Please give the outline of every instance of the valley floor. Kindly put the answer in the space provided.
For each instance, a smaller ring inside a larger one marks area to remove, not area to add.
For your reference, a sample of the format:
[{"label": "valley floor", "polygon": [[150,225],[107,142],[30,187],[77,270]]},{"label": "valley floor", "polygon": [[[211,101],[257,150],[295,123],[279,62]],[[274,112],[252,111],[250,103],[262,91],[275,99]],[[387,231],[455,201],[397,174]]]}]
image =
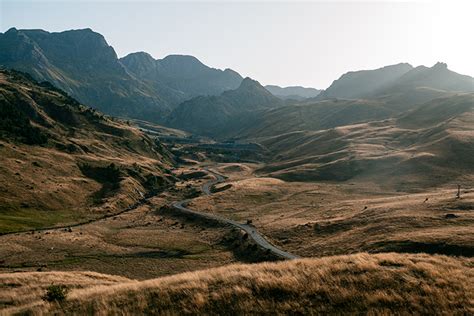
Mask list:
[{"label": "valley floor", "polygon": [[[245,163],[220,163],[207,167],[227,177],[225,181],[210,188],[212,195],[198,194],[187,207],[200,212],[214,214],[243,223],[250,223],[272,243],[281,249],[303,257],[322,257],[343,255],[342,259],[319,259],[324,260],[354,260],[346,255],[368,252],[426,253],[470,257],[474,254],[472,228],[474,224],[474,189],[463,188],[459,199],[455,197],[456,187],[448,186],[414,193],[404,192],[380,192],[375,184],[359,182],[319,183],[289,182],[262,176],[254,172],[262,165]],[[142,287],[134,280],[143,280],[223,266],[244,261],[261,261],[267,259],[256,253],[255,247],[235,249],[235,231],[227,227],[181,216],[168,206],[184,197],[183,192],[198,192],[213,176],[201,172],[205,166],[191,164],[177,169],[173,172],[183,180],[175,184],[175,188],[149,199],[144,205],[125,213],[76,227],[17,233],[0,236],[0,271],[4,279],[19,277],[19,291],[26,284],[41,279],[41,284],[34,285],[33,296],[27,299],[24,307],[17,296],[8,294],[10,281],[0,291],[0,308],[6,310],[17,305],[27,309],[30,303],[34,302],[32,309],[41,313],[44,308],[56,308],[39,301],[39,296],[51,282],[61,282],[74,289],[91,286],[85,279],[78,285],[69,279],[89,278],[103,290],[99,304],[87,291],[73,291],[74,301],[68,302],[69,310],[77,312],[79,304],[88,304],[110,306],[117,304],[119,299],[109,293],[131,293]],[[376,257],[364,254],[352,258],[381,262],[395,260],[393,266],[399,268],[399,262],[439,261],[456,259],[424,255],[419,259],[411,254],[389,254]],[[382,312],[395,308],[394,302],[405,300],[392,292],[390,297],[375,289],[364,298],[383,296],[387,303],[373,303]],[[459,311],[465,312],[472,308],[472,287],[454,282],[453,287],[466,286],[464,299],[454,292],[450,294],[460,300]],[[204,300],[202,304],[196,301],[185,302],[179,307],[190,311],[212,312],[213,302]],[[269,311],[274,308],[288,312],[287,308],[308,312],[303,305],[293,304],[278,306],[265,301],[263,310],[256,308],[255,312]],[[173,286],[170,290],[167,279],[149,282],[145,287],[153,293],[157,290],[177,293]],[[185,287],[196,276],[205,288],[212,287],[213,281],[201,279],[207,272],[191,275],[176,276]],[[137,304],[129,302],[131,307],[126,314],[145,311],[154,294],[139,299]],[[266,283],[268,276],[264,276],[265,289],[292,302],[295,294],[286,294]],[[472,259],[459,259],[465,274],[472,278]],[[239,281],[232,282],[229,294],[238,297],[249,289],[239,290]],[[214,294],[195,289],[194,296],[186,296],[187,301]],[[175,313],[179,310],[157,304],[157,311]],[[417,309],[418,304],[425,304],[426,297],[410,306],[410,311],[427,312]],[[118,276],[97,277],[93,274],[77,271],[94,271]],[[118,288],[109,291],[103,287],[121,283]],[[324,294],[334,298],[343,294],[337,292]],[[391,264],[376,273],[390,272]],[[442,308],[449,310],[451,302],[442,303]],[[242,301],[240,307],[242,311],[250,308]],[[362,305],[355,310],[360,312],[368,307]],[[62,282],[56,273],[65,273]],[[381,278],[386,281],[394,276],[385,275]],[[312,265],[311,261],[301,261],[303,265]],[[221,270],[213,270],[220,279]],[[247,299],[257,300],[253,293]],[[416,276],[428,282],[422,274]],[[245,274],[245,268],[236,268]],[[355,269],[345,271],[352,275]],[[227,299],[221,297],[219,305]],[[422,297],[431,291],[427,288]],[[451,280],[452,275],[443,277]]]},{"label": "valley floor", "polygon": [[203,196],[193,200],[189,207],[202,211],[214,213],[239,221],[251,220],[257,229],[262,232],[276,244],[288,251],[304,257],[308,257],[347,254],[366,251],[373,252],[422,252],[466,256],[474,256],[474,236],[471,231],[474,226],[474,188],[462,188],[460,198],[456,198],[457,186],[453,184],[437,188],[421,188],[415,192],[391,192],[381,191],[376,184],[367,182],[286,182],[273,178],[255,176],[253,172],[255,165],[241,164],[223,164],[216,169],[229,176],[226,186],[231,185],[229,189],[210,196]]},{"label": "valley floor", "polygon": [[69,229],[57,229],[0,236],[0,271],[21,271],[86,270],[119,275],[137,279],[145,279],[198,269],[203,269],[235,262],[232,254],[221,242],[228,232],[222,228],[207,228],[159,213],[159,208],[169,202],[167,195],[151,199],[148,204],[126,213]]}]

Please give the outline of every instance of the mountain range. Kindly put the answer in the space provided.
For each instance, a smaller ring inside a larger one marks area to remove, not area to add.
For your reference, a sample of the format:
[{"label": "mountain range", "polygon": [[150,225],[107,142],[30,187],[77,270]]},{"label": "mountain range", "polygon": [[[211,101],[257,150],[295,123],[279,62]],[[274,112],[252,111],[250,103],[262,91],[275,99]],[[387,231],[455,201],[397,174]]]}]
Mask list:
[{"label": "mountain range", "polygon": [[[244,78],[231,69],[220,70],[206,66],[193,56],[173,55],[157,60],[147,53],[143,52],[132,53],[120,59],[102,35],[89,29],[75,30],[53,33],[41,30],[19,30],[12,28],[3,34],[0,32],[0,66],[19,70],[31,74],[37,81],[47,81],[66,92],[80,101],[110,115],[150,120],[154,122],[163,122],[165,118],[178,104],[197,96],[219,95],[224,91],[237,89]],[[300,100],[316,96],[320,91],[312,88],[267,86],[268,90],[280,98]]]},{"label": "mountain range", "polygon": [[[453,144],[459,140],[451,134],[453,121],[469,122],[459,116],[469,119],[472,108],[468,106],[462,114],[451,115],[451,104],[471,104],[471,95],[474,91],[474,78],[451,71],[443,62],[430,67],[422,66],[416,67],[403,63],[372,70],[352,71],[343,75],[323,91],[309,88],[268,86],[264,87],[254,79],[244,78],[231,69],[220,70],[208,67],[192,56],[172,55],[157,60],[145,52],[133,53],[119,59],[113,48],[108,45],[103,36],[88,29],[51,33],[40,30],[23,30],[11,29],[4,34],[0,34],[0,65],[28,72],[38,81],[47,81],[83,102],[112,115],[147,120],[189,132],[222,140],[229,139],[259,142],[275,155],[263,171],[287,179],[348,179],[372,168],[374,161],[397,160],[408,147],[421,149],[414,159],[402,158],[404,162],[422,161],[425,166],[432,155],[439,156],[438,162],[448,158],[446,147],[426,154],[421,148],[427,148],[429,142],[440,144],[449,135]],[[414,131],[403,124],[411,116],[422,122],[426,121],[419,113],[431,114],[423,110],[441,102],[442,106],[436,107],[439,117],[438,124],[416,132],[445,136],[439,139],[426,138],[426,144],[407,139]],[[375,146],[384,152],[384,157],[359,161],[358,148],[370,148]],[[317,166],[318,174],[313,174],[305,166]],[[388,153],[396,147],[399,154],[395,159]],[[463,126],[461,130],[470,136],[469,126]],[[322,161],[331,163],[323,167]]]},{"label": "mountain range", "polygon": [[[80,101],[108,114],[116,116],[144,119],[155,122],[163,122],[165,118],[178,104],[197,96],[219,95],[225,91],[238,89],[243,79],[238,73],[230,69],[220,70],[206,66],[193,56],[173,55],[157,60],[145,52],[132,53],[120,59],[102,35],[89,29],[73,30],[61,32],[49,32],[42,30],[19,30],[12,28],[3,34],[0,32],[0,66],[14,69],[29,73],[38,81],[47,81],[66,92]],[[274,94],[284,98],[300,99],[316,95],[318,90],[298,87],[284,88],[270,87]]]},{"label": "mountain range", "polygon": [[0,35],[0,65],[29,73],[38,81],[47,81],[70,94],[82,102],[109,114],[158,121],[180,102],[197,95],[218,94],[226,90],[238,87],[242,79],[239,74],[229,69],[222,71],[205,66],[194,57],[174,55],[157,61],[146,53],[135,53],[119,59],[113,48],[109,46],[103,36],[89,29],[67,31],[58,33],[52,33],[41,30],[18,30],[13,28]]}]

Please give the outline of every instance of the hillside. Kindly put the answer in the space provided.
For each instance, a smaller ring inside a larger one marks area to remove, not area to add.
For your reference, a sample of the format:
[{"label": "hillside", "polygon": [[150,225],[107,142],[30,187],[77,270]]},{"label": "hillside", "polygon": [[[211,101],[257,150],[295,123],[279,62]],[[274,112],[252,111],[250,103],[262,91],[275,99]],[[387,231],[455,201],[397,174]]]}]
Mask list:
[{"label": "hillside", "polygon": [[316,100],[321,100],[334,98],[345,99],[358,99],[360,98],[374,100],[384,104],[388,108],[399,113],[410,109],[415,105],[427,102],[434,99],[462,92],[474,92],[474,78],[456,73],[448,69],[447,65],[443,63],[438,63],[431,67],[421,66],[414,68],[407,64],[401,64],[382,68],[374,70],[350,72],[344,75],[318,96]]},{"label": "hillside", "polygon": [[258,140],[263,137],[267,137],[299,131],[315,131],[333,128],[339,126],[388,118],[394,115],[394,111],[388,108],[381,102],[369,100],[340,100],[336,99],[317,102],[309,102],[293,105],[289,105],[256,113],[246,121],[237,129],[229,133],[235,137],[245,139],[253,139]]},{"label": "hillside", "polygon": [[393,65],[373,70],[352,71],[343,75],[332,83],[330,87],[323,91],[317,98],[321,100],[330,98],[349,99],[355,99],[363,97],[384,86],[396,80],[409,71],[413,69],[411,65],[404,63]]},{"label": "hillside", "polygon": [[0,154],[2,162],[0,166],[0,232],[5,232],[78,222],[118,212],[134,205],[146,195],[163,189],[173,178],[167,170],[172,162],[172,157],[162,145],[153,141],[137,129],[119,121],[113,120],[90,108],[82,105],[63,92],[46,83],[39,84],[27,75],[13,71],[0,70]]},{"label": "hillside", "polygon": [[389,87],[384,87],[383,91],[392,90],[401,90],[409,88],[416,88],[427,87],[438,90],[457,92],[469,92],[474,90],[474,78],[464,75],[459,74],[448,69],[447,64],[439,62],[430,68],[424,66],[420,66],[409,71],[395,81],[391,83]]},{"label": "hillside", "polygon": [[48,81],[84,103],[111,115],[159,121],[179,103],[196,95],[219,94],[228,89],[236,88],[242,79],[236,72],[229,70],[221,71],[207,67],[191,56],[170,56],[158,61],[153,60],[150,56],[144,53],[130,55],[120,60],[102,35],[89,29],[75,30],[53,33],[40,30],[18,30],[13,28],[0,35],[0,66],[14,69],[29,73],[38,81]]},{"label": "hillside", "polygon": [[289,180],[301,180],[305,181],[324,180],[372,179],[380,184],[404,184],[404,188],[422,185],[434,186],[457,179],[466,178],[473,174],[474,140],[474,94],[461,94],[456,96],[437,99],[426,103],[394,119],[342,126],[318,131],[304,130],[289,132],[262,139],[261,143],[278,156],[261,171],[273,176]]},{"label": "hillside", "polygon": [[273,108],[283,105],[283,101],[274,96],[256,81],[249,78],[245,78],[237,89],[226,91],[219,96],[200,96],[184,102],[174,109],[168,118],[166,124],[172,127],[182,129],[186,131],[206,136],[216,136],[225,131],[231,131],[248,119],[258,110]]},{"label": "hillside", "polygon": [[445,63],[437,63],[431,68],[423,66],[416,67],[389,84],[382,87],[368,95],[366,97],[379,100],[383,102],[389,107],[399,112],[411,109],[413,104],[420,104],[441,97],[464,92],[474,92],[474,78],[451,71]]},{"label": "hillside", "polygon": [[280,98],[284,99],[303,100],[309,98],[313,98],[317,96],[321,93],[321,90],[316,89],[297,86],[282,87],[274,85],[266,85],[265,88],[274,95]]},{"label": "hillside", "polygon": [[[114,277],[96,275],[76,272],[78,280],[75,285],[72,272],[62,282],[71,289],[67,299],[60,304],[48,303],[41,300],[40,294],[49,284],[55,273],[49,273],[43,278],[38,279],[38,273],[20,274],[4,274],[0,276],[5,284],[17,284],[2,300],[10,305],[2,311],[9,313],[58,314],[76,315],[90,313],[103,314],[118,313],[123,315],[150,314],[180,315],[184,313],[197,314],[340,314],[442,314],[447,313],[455,315],[470,314],[474,311],[474,276],[472,259],[424,255],[406,255],[393,253],[373,255],[364,253],[356,255],[297,260],[275,263],[267,263],[252,265],[232,265],[220,268],[188,273],[157,279],[138,282],[124,280],[119,285]],[[86,277],[96,280],[97,287],[84,286],[79,279]],[[33,294],[25,295],[26,289]]]},{"label": "hillside", "polygon": [[[342,126],[394,118],[424,103],[441,98],[454,97],[463,91],[470,92],[474,91],[473,78],[450,71],[445,64],[439,63],[431,68],[421,66],[413,69],[406,64],[385,67],[377,70],[357,72],[350,72],[334,83],[333,88],[328,89],[319,96],[285,104],[281,106],[272,108],[261,108],[250,115],[239,117],[234,115],[232,121],[219,129],[219,133],[212,133],[216,119],[208,125],[207,136],[217,136],[221,138],[233,138],[241,140],[259,141],[263,138],[296,132],[319,131]],[[328,93],[338,87],[343,91],[360,91],[356,93],[341,94],[337,97],[327,98]],[[215,99],[215,106],[229,112],[220,99]],[[181,121],[192,120],[181,114]],[[212,101],[206,100],[205,104],[212,104]],[[188,108],[185,112],[191,112]]]}]

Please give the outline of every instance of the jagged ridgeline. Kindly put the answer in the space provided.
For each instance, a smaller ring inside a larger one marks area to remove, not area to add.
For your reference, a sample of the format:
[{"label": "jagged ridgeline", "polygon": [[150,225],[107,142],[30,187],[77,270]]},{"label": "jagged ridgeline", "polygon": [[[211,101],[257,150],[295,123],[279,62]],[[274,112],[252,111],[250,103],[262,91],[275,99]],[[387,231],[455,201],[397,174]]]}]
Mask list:
[{"label": "jagged ridgeline", "polygon": [[13,28],[0,35],[0,65],[29,73],[38,81],[48,81],[84,103],[94,107],[108,114],[159,121],[179,103],[198,95],[219,94],[224,91],[237,88],[243,79],[239,74],[229,69],[221,70],[208,67],[192,56],[173,55],[157,61],[145,53],[134,53],[120,59],[102,35],[88,29],[52,33],[41,30],[18,30]]},{"label": "jagged ridgeline", "polygon": [[110,118],[91,108],[83,105],[62,91],[47,83],[39,83],[26,74],[10,70],[0,70],[0,150],[2,158],[0,177],[1,188],[0,193],[0,232],[34,228],[85,220],[118,212],[134,205],[146,196],[164,189],[173,179],[168,169],[173,162],[173,157],[162,145],[124,122]]}]

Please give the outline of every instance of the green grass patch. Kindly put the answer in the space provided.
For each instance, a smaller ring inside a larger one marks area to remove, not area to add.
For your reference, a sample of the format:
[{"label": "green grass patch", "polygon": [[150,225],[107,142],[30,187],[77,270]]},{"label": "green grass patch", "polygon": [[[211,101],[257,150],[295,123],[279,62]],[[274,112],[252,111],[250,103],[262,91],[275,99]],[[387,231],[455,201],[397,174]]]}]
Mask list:
[{"label": "green grass patch", "polygon": [[40,210],[33,208],[22,208],[14,206],[4,206],[0,208],[0,233],[5,233],[17,231],[38,229],[47,227],[71,224],[84,220],[83,214],[69,210],[62,211],[44,210]]}]

